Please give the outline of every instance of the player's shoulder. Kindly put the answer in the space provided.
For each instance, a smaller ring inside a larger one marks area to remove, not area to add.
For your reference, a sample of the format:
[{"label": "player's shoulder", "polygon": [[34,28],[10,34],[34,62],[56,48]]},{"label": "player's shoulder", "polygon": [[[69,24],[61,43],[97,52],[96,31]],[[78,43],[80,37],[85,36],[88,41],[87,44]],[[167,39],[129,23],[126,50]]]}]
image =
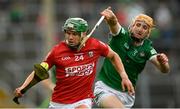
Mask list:
[{"label": "player's shoulder", "polygon": [[100,40],[93,37],[90,37],[88,41],[88,43],[93,45],[106,44]]},{"label": "player's shoulder", "polygon": [[150,39],[146,39],[145,41],[144,39],[144,45],[143,43],[144,47],[144,50],[147,52],[156,52],[155,48],[154,48],[152,43],[153,43]]},{"label": "player's shoulder", "polygon": [[92,37],[90,37],[89,40],[89,42],[99,42],[97,43],[101,42],[102,42],[102,41],[96,38]]},{"label": "player's shoulder", "polygon": [[152,41],[149,39],[145,39],[144,41],[144,45],[147,46],[151,47],[152,45]]},{"label": "player's shoulder", "polygon": [[93,41],[97,41],[99,40],[93,37],[91,37],[87,40],[90,41],[92,42]]}]

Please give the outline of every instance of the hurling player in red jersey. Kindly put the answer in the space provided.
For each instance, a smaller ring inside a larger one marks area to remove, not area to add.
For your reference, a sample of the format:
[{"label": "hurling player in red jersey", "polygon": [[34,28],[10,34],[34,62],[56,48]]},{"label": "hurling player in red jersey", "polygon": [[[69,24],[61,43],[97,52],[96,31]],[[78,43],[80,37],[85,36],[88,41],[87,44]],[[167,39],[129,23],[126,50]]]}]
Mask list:
[{"label": "hurling player in red jersey", "polygon": [[[106,44],[94,38],[90,37],[80,51],[77,50],[82,40],[87,34],[88,26],[87,21],[81,18],[70,18],[66,20],[63,29],[65,36],[65,40],[54,46],[43,61],[41,65],[48,70],[53,66],[57,67],[56,68],[56,84],[50,86],[53,91],[51,101],[49,105],[50,108],[87,108],[91,108],[92,104],[92,98],[94,97],[93,92],[93,85],[96,74],[96,65],[98,60],[101,56],[109,58],[112,63],[118,72],[122,79],[121,83],[124,90],[126,88],[132,95],[134,92],[134,88],[127,75],[124,69],[124,67],[118,55]],[[32,72],[29,77],[25,80],[24,84],[15,90],[15,94],[20,97],[22,94],[20,91],[32,80],[34,73]]]}]

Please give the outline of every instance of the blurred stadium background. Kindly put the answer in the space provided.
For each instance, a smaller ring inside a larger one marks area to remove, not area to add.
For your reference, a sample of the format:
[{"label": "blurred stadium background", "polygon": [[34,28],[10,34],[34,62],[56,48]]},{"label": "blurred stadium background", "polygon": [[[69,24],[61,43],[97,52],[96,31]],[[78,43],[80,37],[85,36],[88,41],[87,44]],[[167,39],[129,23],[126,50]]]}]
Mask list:
[{"label": "blurred stadium background", "polygon": [[[180,56],[179,58],[180,52],[180,18],[180,1],[178,0],[0,0],[0,71],[0,108],[11,107],[26,107],[31,108],[40,106],[43,100],[50,96],[50,92],[45,87],[39,84],[27,92],[24,97],[20,100],[23,104],[18,106],[12,102],[13,94],[13,90],[21,84],[32,70],[34,63],[38,63],[42,60],[53,45],[64,38],[61,28],[65,20],[70,17],[81,17],[85,19],[89,22],[90,29],[92,29],[95,24],[100,17],[100,12],[109,6],[111,6],[113,11],[115,12],[120,22],[124,27],[128,27],[128,25],[132,19],[132,17],[139,13],[145,13],[151,16],[155,19],[156,27],[153,31],[151,38],[154,42],[153,44],[158,52],[164,52],[168,55],[170,59],[171,71],[169,75],[159,74],[161,73],[150,64],[148,62],[144,71],[139,77],[136,93],[136,99],[134,108],[175,108],[180,107]],[[107,36],[109,32],[107,26],[104,21],[97,30],[92,34],[97,38],[105,42],[109,41],[108,40]],[[103,59],[100,59],[97,70],[99,70]]]}]

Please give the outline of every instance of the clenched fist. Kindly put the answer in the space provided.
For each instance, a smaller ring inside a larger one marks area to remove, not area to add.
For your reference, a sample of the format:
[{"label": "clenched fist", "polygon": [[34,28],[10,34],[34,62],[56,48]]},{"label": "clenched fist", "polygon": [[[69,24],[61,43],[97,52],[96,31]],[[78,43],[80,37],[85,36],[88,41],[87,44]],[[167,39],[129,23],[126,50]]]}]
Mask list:
[{"label": "clenched fist", "polygon": [[163,53],[161,53],[157,55],[157,60],[158,60],[160,64],[166,64],[168,61],[168,57]]}]

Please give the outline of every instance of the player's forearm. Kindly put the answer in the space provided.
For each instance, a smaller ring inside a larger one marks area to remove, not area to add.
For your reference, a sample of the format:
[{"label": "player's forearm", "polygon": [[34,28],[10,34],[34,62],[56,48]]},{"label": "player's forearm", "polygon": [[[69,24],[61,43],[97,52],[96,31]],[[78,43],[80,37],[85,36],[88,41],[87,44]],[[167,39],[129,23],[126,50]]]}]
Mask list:
[{"label": "player's forearm", "polygon": [[112,34],[117,34],[119,30],[121,27],[121,25],[120,25],[116,16],[113,11],[112,11],[110,7],[109,7],[106,9],[102,12],[101,11],[101,15],[105,16],[105,19],[107,23]]},{"label": "player's forearm", "polygon": [[34,77],[34,70],[26,79],[22,85],[21,84],[21,89],[22,89],[28,85],[32,80]]},{"label": "player's forearm", "polygon": [[128,77],[125,71],[124,66],[119,56],[118,55],[117,53],[116,55],[114,55],[112,59],[111,60],[111,61],[113,64],[115,68],[123,80],[124,79],[128,79]]},{"label": "player's forearm", "polygon": [[117,34],[119,30],[121,27],[121,26],[118,21],[117,17],[112,13],[112,17],[109,19],[107,21],[109,28],[112,34]]},{"label": "player's forearm", "polygon": [[158,59],[158,54],[157,56],[152,58],[150,61],[163,73],[168,73],[170,71],[170,67],[169,64],[168,59],[163,60],[165,59],[162,60]]},{"label": "player's forearm", "polygon": [[109,28],[111,32],[113,35],[117,35],[117,34],[121,28],[121,26],[118,22],[116,25],[112,26],[109,25]]},{"label": "player's forearm", "polygon": [[159,70],[163,73],[169,73],[170,71],[170,67],[168,62],[167,62],[163,64],[160,64],[159,62]]}]

